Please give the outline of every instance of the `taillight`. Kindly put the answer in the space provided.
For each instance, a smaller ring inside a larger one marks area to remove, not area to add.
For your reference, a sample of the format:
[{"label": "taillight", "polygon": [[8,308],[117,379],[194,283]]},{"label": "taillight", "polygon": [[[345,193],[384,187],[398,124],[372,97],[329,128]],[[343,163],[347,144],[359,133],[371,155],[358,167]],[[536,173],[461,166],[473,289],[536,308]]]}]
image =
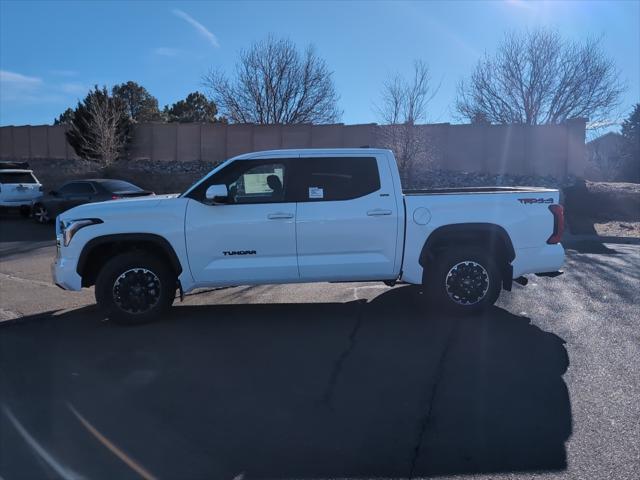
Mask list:
[{"label": "taillight", "polygon": [[111,199],[114,200],[121,199],[122,197],[116,195],[112,195]]},{"label": "taillight", "polygon": [[564,209],[562,205],[557,204],[553,204],[548,207],[552,213],[554,218],[554,226],[553,233],[547,241],[547,244],[556,244],[561,241],[564,230]]}]

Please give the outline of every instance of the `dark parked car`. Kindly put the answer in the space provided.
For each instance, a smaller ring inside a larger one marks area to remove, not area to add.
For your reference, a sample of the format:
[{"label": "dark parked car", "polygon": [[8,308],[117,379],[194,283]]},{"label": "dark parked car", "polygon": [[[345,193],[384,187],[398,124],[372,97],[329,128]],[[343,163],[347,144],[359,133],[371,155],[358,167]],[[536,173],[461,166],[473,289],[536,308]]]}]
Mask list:
[{"label": "dark parked car", "polygon": [[89,179],[87,180],[76,180],[65,183],[59,189],[51,191],[45,196],[35,202],[33,208],[33,217],[40,223],[46,223],[54,219],[59,214],[78,205],[96,202],[141,196],[153,195],[154,193],[143,189],[126,181],[109,179]]}]

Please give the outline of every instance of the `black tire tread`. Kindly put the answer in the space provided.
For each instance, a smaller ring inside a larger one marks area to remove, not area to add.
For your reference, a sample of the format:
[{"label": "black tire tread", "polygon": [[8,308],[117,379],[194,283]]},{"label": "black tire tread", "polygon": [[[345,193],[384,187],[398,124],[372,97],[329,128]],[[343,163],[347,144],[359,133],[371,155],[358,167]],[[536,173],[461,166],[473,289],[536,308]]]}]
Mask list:
[{"label": "black tire tread", "polygon": [[[432,264],[425,267],[425,273],[423,279],[424,288],[428,301],[453,312],[460,313],[479,313],[493,305],[497,300],[500,294],[502,286],[502,280],[500,270],[495,260],[480,248],[472,247],[453,247],[438,251]],[[444,285],[444,279],[453,265],[466,260],[471,260],[483,265],[489,274],[489,289],[484,299],[477,304],[466,306],[460,305],[452,301],[447,294]]]},{"label": "black tire tread", "polygon": [[[95,295],[98,306],[116,323],[130,325],[147,323],[154,320],[171,306],[175,298],[176,284],[175,272],[157,257],[148,253],[137,251],[131,251],[119,254],[107,261],[97,276],[95,286]],[[159,277],[161,285],[161,297],[159,302],[151,311],[141,314],[129,314],[119,309],[113,300],[112,294],[113,284],[116,278],[124,271],[134,267],[146,268],[152,271]]]}]

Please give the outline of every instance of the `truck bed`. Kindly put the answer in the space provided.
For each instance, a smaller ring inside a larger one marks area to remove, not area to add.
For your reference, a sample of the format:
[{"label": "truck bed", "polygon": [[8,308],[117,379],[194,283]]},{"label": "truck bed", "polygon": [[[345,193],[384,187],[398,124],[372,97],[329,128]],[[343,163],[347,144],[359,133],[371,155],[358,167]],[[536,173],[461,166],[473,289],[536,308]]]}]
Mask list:
[{"label": "truck bed", "polygon": [[423,189],[403,189],[403,195],[432,195],[455,194],[491,193],[517,193],[528,192],[532,193],[549,192],[553,192],[557,190],[541,187],[533,187],[517,186],[513,187],[497,186],[491,187],[467,187],[445,188]]}]

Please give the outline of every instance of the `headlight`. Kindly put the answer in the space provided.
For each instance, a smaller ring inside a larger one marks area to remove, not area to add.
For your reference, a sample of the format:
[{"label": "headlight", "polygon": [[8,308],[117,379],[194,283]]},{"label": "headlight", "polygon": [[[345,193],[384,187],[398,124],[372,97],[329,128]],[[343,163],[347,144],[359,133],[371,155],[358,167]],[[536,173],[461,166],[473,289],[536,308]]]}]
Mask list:
[{"label": "headlight", "polygon": [[92,218],[94,219],[82,219],[70,220],[65,222],[61,221],[60,224],[62,240],[65,247],[68,246],[75,234],[81,229],[87,226],[103,223],[103,220]]}]

